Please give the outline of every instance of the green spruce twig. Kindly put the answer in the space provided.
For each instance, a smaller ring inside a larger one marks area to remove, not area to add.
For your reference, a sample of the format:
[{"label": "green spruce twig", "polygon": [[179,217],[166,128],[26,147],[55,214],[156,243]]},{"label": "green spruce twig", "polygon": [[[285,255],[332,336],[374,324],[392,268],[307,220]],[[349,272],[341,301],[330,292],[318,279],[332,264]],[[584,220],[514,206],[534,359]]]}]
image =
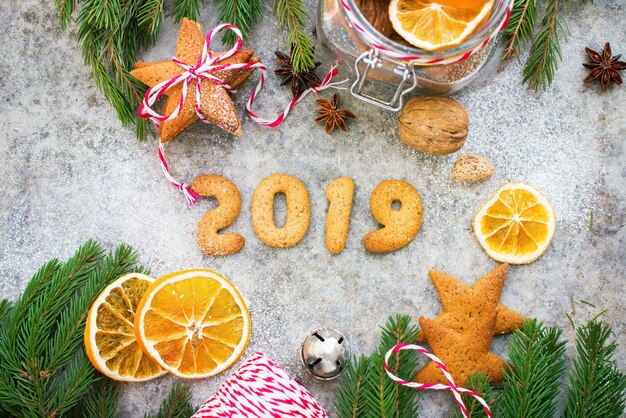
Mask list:
[{"label": "green spruce twig", "polygon": [[[396,418],[418,416],[418,402],[415,390],[398,385],[388,377],[384,369],[384,358],[389,349],[402,342],[409,343],[414,343],[418,329],[410,324],[411,320],[409,316],[397,314],[396,318],[390,316],[382,330],[380,345],[369,357],[354,357],[349,362],[342,385],[341,384],[335,404],[339,418],[380,417],[392,417]],[[390,358],[389,366],[397,376],[411,380],[415,375],[415,369],[417,365],[417,356],[413,352],[402,351]]]},{"label": "green spruce twig", "polygon": [[515,0],[510,19],[504,32],[508,37],[507,44],[503,56],[503,60],[515,56],[519,56],[522,49],[531,42],[533,38],[536,19],[537,0]]},{"label": "green spruce twig", "polygon": [[201,0],[174,0],[174,8],[173,12],[176,22],[181,22],[183,18],[187,17],[189,19],[193,20],[197,20],[199,14],[199,10],[205,1]]},{"label": "green spruce twig", "polygon": [[569,387],[564,418],[620,418],[625,411],[626,393],[626,375],[617,368],[613,356],[617,347],[616,341],[608,342],[612,332],[610,327],[596,320],[592,320],[576,330],[576,342],[577,356],[574,361],[573,368],[569,374]]},{"label": "green spruce twig", "polygon": [[[496,398],[496,394],[490,384],[490,379],[485,373],[479,373],[475,375],[473,374],[468,376],[468,381],[467,388],[479,394],[493,411],[493,406]],[[465,394],[462,397],[463,402],[467,410],[469,418],[487,418],[488,416],[482,404],[473,397]],[[460,418],[463,416],[460,410],[456,409],[452,418]]]},{"label": "green spruce twig", "polygon": [[191,403],[191,391],[189,387],[180,383],[175,383],[169,393],[166,399],[163,400],[158,411],[153,414],[146,413],[143,418],[188,418],[192,416],[196,409]]},{"label": "green spruce twig", "polygon": [[90,389],[86,397],[84,397],[77,407],[76,415],[83,418],[118,418],[118,385],[116,381],[104,377],[94,384]]},{"label": "green spruce twig", "polygon": [[0,334],[0,356],[2,363],[0,370],[0,410],[6,411],[6,415],[20,417],[54,417],[69,413],[87,394],[100,377],[89,361],[82,346],[85,321],[89,308],[99,293],[114,279],[135,269],[136,256],[131,248],[123,245],[107,255],[99,243],[89,240],[65,264],[53,259],[38,270],[6,316]]},{"label": "green spruce twig", "polygon": [[559,392],[561,378],[565,369],[565,341],[561,339],[562,330],[556,327],[545,327],[542,323],[535,320],[524,321],[523,330],[516,330],[511,341],[509,348],[510,365],[503,371],[504,377],[504,388],[497,400],[497,416],[505,418],[534,417],[553,417],[556,409],[556,399]]},{"label": "green spruce twig", "polygon": [[304,0],[274,0],[273,8],[282,29],[289,31],[288,42],[291,47],[291,59],[292,67],[294,72],[306,72],[315,69],[313,40],[307,35],[305,27],[308,19],[308,14]]},{"label": "green spruce twig", "polygon": [[570,0],[547,0],[544,12],[541,21],[541,27],[534,38],[523,73],[523,82],[528,83],[530,88],[536,90],[540,88],[545,90],[550,86],[552,82],[559,63],[562,59],[560,44],[560,36],[567,37],[568,31],[567,25],[561,14],[563,8],[567,8],[571,5]]},{"label": "green spruce twig", "polygon": [[[220,18],[220,22],[233,24],[241,30],[244,43],[248,42],[248,33],[252,25],[258,21],[263,16],[263,0],[220,0],[218,6],[218,10]],[[226,31],[222,37],[222,41],[226,44],[231,46],[235,44],[237,37],[233,31]]]}]

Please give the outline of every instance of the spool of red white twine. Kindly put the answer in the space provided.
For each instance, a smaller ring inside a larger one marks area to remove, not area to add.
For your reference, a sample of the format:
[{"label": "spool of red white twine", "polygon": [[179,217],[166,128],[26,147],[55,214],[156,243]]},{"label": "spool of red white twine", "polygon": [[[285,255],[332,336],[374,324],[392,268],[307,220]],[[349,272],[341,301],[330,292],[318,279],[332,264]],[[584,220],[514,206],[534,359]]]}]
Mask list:
[{"label": "spool of red white twine", "polygon": [[357,30],[370,45],[381,53],[391,58],[422,66],[427,65],[439,65],[456,63],[467,59],[487,44],[491,40],[496,37],[498,33],[506,27],[511,14],[514,0],[511,0],[501,24],[481,43],[475,47],[459,55],[453,57],[436,59],[428,58],[417,55],[405,55],[391,50],[379,43],[380,34],[360,24],[358,19],[355,14],[355,10],[347,4],[346,0],[339,0],[348,22]]},{"label": "spool of red white twine", "polygon": [[[466,407],[462,401],[460,393],[465,393],[475,398],[483,407],[488,417],[492,418],[492,413],[489,407],[483,398],[477,393],[468,389],[456,386],[452,377],[443,363],[440,359],[426,349],[418,345],[414,345],[402,343],[397,345],[387,352],[384,363],[384,367],[389,377],[393,380],[401,385],[418,389],[427,390],[444,390],[451,391],[458,405],[462,412],[464,418],[469,418]],[[449,385],[439,384],[411,382],[402,379],[394,375],[389,368],[388,363],[390,356],[403,350],[413,350],[425,355],[431,359],[443,373],[448,381]]]},{"label": "spool of red white twine", "polygon": [[[236,26],[228,24],[221,24],[209,31],[206,36],[202,52],[196,65],[191,66],[175,58],[171,60],[184,69],[183,73],[148,89],[138,110],[138,115],[143,118],[149,118],[159,127],[162,122],[176,118],[182,109],[186,98],[189,83],[194,80],[208,79],[221,86],[232,93],[236,90],[212,73],[224,70],[242,70],[252,68],[260,70],[261,74],[259,82],[246,104],[246,111],[254,121],[260,125],[274,127],[281,124],[294,106],[301,101],[311,92],[318,93],[325,89],[334,87],[346,81],[331,83],[331,79],[338,74],[337,66],[332,67],[322,80],[319,86],[311,87],[305,90],[298,96],[291,100],[283,112],[277,117],[273,119],[264,119],[252,111],[252,103],[262,89],[265,82],[267,68],[263,63],[255,62],[224,64],[219,64],[223,60],[232,56],[240,50],[243,44],[242,35],[240,31]],[[183,82],[181,98],[175,110],[169,115],[162,115],[155,111],[151,106],[172,87]],[[191,206],[200,196],[182,182],[177,181],[170,173],[166,159],[164,147],[161,142],[158,149],[158,155],[163,173],[168,181],[175,187],[182,191]],[[237,35],[237,41],[232,48],[221,55],[214,55],[209,49],[211,41],[221,30],[232,30]],[[209,123],[200,108],[201,100],[201,83],[195,82],[196,91],[194,108],[198,117],[203,121]]]}]

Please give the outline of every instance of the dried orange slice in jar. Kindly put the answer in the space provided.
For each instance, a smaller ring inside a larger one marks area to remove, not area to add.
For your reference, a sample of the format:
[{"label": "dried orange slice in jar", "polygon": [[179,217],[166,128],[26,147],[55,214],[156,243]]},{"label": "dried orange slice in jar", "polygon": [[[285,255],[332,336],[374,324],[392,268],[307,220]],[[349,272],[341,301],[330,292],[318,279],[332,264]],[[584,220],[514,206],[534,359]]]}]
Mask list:
[{"label": "dried orange slice in jar", "polygon": [[144,353],[137,343],[134,328],[134,324],[136,309],[145,291],[157,279],[140,273],[131,273],[119,278],[102,291],[91,307],[88,316],[85,329],[84,338],[86,353],[94,367],[109,378],[120,381],[131,381],[135,382],[149,380],[168,373]]},{"label": "dried orange slice in jar", "polygon": [[525,183],[506,183],[498,189],[492,198],[486,202],[475,216],[473,226],[476,237],[488,255],[497,261],[513,264],[526,264],[534,261],[546,251],[554,235],[556,223],[555,214],[551,205],[539,190]]},{"label": "dried orange slice in jar", "polygon": [[489,16],[494,4],[494,0],[478,0],[474,1],[466,0],[439,0],[435,1],[419,0],[391,0],[389,7],[389,17],[396,32],[412,45],[425,50],[436,50],[448,48],[459,45],[479,27]]},{"label": "dried orange slice in jar", "polygon": [[186,378],[203,378],[212,376],[225,370],[237,361],[245,351],[250,337],[251,327],[250,315],[246,304],[239,292],[226,278],[211,270],[196,269],[177,272],[162,277],[153,283],[140,301],[135,321],[137,339],[142,349],[162,367],[175,375]]}]

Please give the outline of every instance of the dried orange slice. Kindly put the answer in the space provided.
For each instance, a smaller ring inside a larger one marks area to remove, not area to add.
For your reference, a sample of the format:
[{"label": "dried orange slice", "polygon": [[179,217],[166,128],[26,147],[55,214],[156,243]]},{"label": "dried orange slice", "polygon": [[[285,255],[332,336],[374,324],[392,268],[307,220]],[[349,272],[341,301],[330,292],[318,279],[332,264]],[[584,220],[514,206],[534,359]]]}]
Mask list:
[{"label": "dried orange slice", "polygon": [[389,17],[396,32],[412,45],[425,50],[435,50],[447,48],[458,45],[474,32],[490,14],[495,0],[470,1],[464,0],[439,0],[435,1],[421,0],[392,0],[389,5]]},{"label": "dried orange slice", "polygon": [[548,247],[553,237],[556,224],[555,214],[551,205],[541,192],[526,183],[507,183],[500,187],[491,199],[484,204],[474,218],[474,231],[478,240],[489,256],[498,261],[513,264],[526,264],[534,261],[542,255]]},{"label": "dried orange slice", "polygon": [[236,288],[225,278],[214,271],[199,269],[176,272],[165,276],[152,283],[140,302],[135,320],[135,328],[138,341],[143,350],[163,368],[178,376],[186,378],[203,378],[212,376],[225,370],[237,361],[246,349],[250,336],[251,326],[250,315],[245,302]]},{"label": "dried orange slice", "polygon": [[84,336],[86,354],[96,369],[110,378],[121,381],[144,381],[164,375],[167,371],[158,366],[151,358],[144,354],[136,341],[134,326],[136,308],[145,291],[156,279],[141,273],[131,273],[121,277],[108,286],[98,297],[91,307],[87,319]]}]

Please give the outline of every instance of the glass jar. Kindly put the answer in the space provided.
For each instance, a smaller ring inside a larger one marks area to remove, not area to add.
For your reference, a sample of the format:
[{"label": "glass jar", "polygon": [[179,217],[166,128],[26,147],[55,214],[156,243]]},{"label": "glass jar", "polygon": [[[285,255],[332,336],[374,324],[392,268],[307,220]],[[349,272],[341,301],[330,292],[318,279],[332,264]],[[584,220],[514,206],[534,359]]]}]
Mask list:
[{"label": "glass jar", "polygon": [[[512,0],[496,0],[488,20],[461,44],[453,48],[435,51],[426,51],[386,37],[375,29],[361,13],[353,0],[318,0],[318,35],[322,44],[326,49],[334,52],[344,68],[352,68],[355,76],[351,89],[352,94],[357,98],[390,110],[398,111],[402,108],[403,96],[410,92],[426,94],[450,94],[459,90],[475,79],[478,73],[493,56],[492,52],[499,30],[506,25],[512,4]],[[367,80],[383,84],[384,88],[375,89],[379,95],[385,95],[391,98],[384,99],[364,93],[363,89]]]}]

